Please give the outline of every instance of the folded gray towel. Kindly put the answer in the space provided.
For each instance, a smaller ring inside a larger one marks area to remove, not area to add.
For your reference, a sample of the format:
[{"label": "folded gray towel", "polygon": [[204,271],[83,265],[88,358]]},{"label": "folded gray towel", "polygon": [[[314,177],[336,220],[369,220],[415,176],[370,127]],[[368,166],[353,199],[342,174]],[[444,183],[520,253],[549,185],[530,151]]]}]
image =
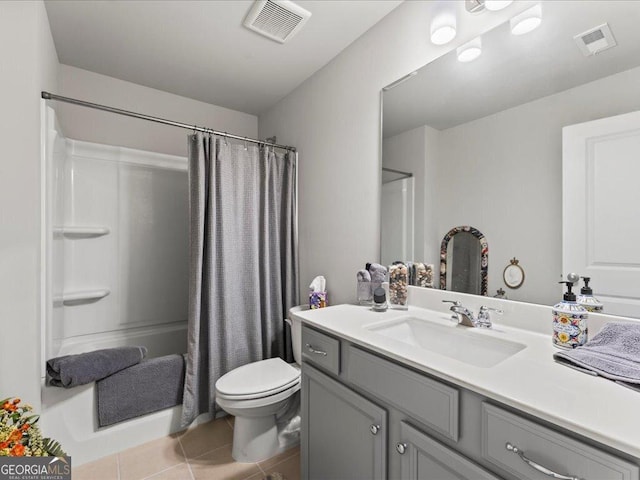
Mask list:
[{"label": "folded gray towel", "polygon": [[387,280],[387,268],[377,263],[373,263],[369,268],[369,270],[371,277],[371,283],[372,291],[381,286],[381,284]]},{"label": "folded gray towel", "polygon": [[148,359],[97,382],[96,381],[96,392],[99,427],[105,427],[129,419],[182,404],[186,355],[178,354],[164,356]]},{"label": "folded gray towel", "polygon": [[370,282],[371,280],[371,276],[368,270],[364,269],[357,271],[357,281],[360,282]]},{"label": "folded gray towel", "polygon": [[93,382],[99,380],[138,363],[145,357],[147,350],[145,346],[132,346],[98,350],[91,352],[54,358],[47,361],[47,376],[49,385],[60,387],[69,388]]},{"label": "folded gray towel", "polygon": [[606,323],[602,330],[583,346],[570,350],[553,353],[554,359],[559,362],[586,372],[599,375],[623,384],[634,389],[640,387],[640,323]]}]

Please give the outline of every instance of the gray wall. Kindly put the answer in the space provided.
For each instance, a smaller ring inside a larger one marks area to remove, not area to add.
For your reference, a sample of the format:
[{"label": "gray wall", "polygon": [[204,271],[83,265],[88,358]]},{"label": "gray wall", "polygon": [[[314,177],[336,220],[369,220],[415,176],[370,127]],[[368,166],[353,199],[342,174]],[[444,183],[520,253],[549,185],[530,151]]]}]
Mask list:
[{"label": "gray wall", "polygon": [[0,323],[2,330],[0,337],[0,391],[4,396],[14,395],[20,397],[40,411],[40,274],[40,191],[40,90],[45,89],[55,90],[58,62],[43,2],[3,1],[0,5],[0,56],[3,65],[0,82],[0,141],[2,156],[0,171],[0,272]]},{"label": "gray wall", "polygon": [[[213,105],[66,65],[60,65],[59,74],[60,94],[66,96],[136,112],[190,124],[213,128],[217,130],[255,138],[258,132],[258,118],[253,115]],[[56,111],[65,135],[69,138],[105,144],[122,146],[161,153],[183,156],[187,156],[187,130],[62,103],[56,103]]]},{"label": "gray wall", "polygon": [[380,130],[380,92],[382,87],[493,27],[530,6],[533,2],[519,2],[500,12],[475,16],[466,14],[462,2],[458,6],[458,37],[451,45],[436,47],[429,42],[429,25],[439,2],[404,2],[278,104],[260,117],[260,136],[277,134],[279,141],[300,148],[300,259],[302,300],[306,301],[307,286],[315,275],[325,274],[332,304],[355,301],[355,273],[365,262],[379,259]]}]

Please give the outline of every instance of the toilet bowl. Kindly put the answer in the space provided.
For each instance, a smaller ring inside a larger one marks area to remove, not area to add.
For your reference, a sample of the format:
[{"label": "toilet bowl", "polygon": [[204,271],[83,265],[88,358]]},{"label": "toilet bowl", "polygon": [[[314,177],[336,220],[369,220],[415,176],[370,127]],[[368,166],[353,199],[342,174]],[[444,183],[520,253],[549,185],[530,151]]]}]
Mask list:
[{"label": "toilet bowl", "polygon": [[235,416],[232,455],[237,462],[254,463],[271,457],[290,445],[280,445],[276,420],[278,413],[283,412],[294,399],[294,395],[300,390],[301,332],[301,322],[294,314],[307,306],[299,306],[290,309],[287,322],[291,327],[293,352],[296,363],[288,364],[279,358],[266,359],[241,366],[220,377],[215,385],[217,404],[226,412]]}]

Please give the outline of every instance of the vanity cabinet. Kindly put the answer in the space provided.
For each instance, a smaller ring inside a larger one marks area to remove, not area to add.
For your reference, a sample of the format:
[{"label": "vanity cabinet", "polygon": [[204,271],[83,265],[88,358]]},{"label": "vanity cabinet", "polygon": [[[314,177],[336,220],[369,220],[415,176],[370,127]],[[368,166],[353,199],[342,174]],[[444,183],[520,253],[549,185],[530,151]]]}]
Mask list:
[{"label": "vanity cabinet", "polygon": [[621,480],[638,479],[638,466],[560,433],[486,402],[482,406],[482,451],[483,457],[520,479],[527,480],[538,480],[552,476],[549,472],[557,473],[557,478],[588,480],[592,479]]},{"label": "vanity cabinet", "polygon": [[318,479],[385,480],[386,476],[387,424],[387,412],[377,405],[304,363],[302,369],[302,424],[303,478]]},{"label": "vanity cabinet", "polygon": [[395,447],[397,452],[402,455],[400,477],[405,480],[501,480],[496,476],[480,467],[455,451],[443,445],[409,424],[405,422],[401,422],[400,434],[401,442],[397,443]]},{"label": "vanity cabinet", "polygon": [[639,460],[559,429],[541,420],[459,387],[413,369],[392,359],[366,350],[346,340],[303,326],[303,351],[307,342],[309,346],[303,355],[302,376],[302,478],[308,480],[400,479],[405,480],[541,480],[551,478],[563,478],[569,480],[640,480]]}]

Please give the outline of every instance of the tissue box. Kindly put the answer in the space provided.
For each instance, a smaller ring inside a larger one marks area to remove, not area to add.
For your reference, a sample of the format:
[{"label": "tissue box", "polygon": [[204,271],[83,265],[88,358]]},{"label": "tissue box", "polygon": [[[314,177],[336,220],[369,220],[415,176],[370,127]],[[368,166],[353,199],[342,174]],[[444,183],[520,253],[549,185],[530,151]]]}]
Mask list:
[{"label": "tissue box", "polygon": [[309,294],[309,303],[310,309],[314,309],[323,308],[327,306],[327,292],[321,292],[311,291]]}]

